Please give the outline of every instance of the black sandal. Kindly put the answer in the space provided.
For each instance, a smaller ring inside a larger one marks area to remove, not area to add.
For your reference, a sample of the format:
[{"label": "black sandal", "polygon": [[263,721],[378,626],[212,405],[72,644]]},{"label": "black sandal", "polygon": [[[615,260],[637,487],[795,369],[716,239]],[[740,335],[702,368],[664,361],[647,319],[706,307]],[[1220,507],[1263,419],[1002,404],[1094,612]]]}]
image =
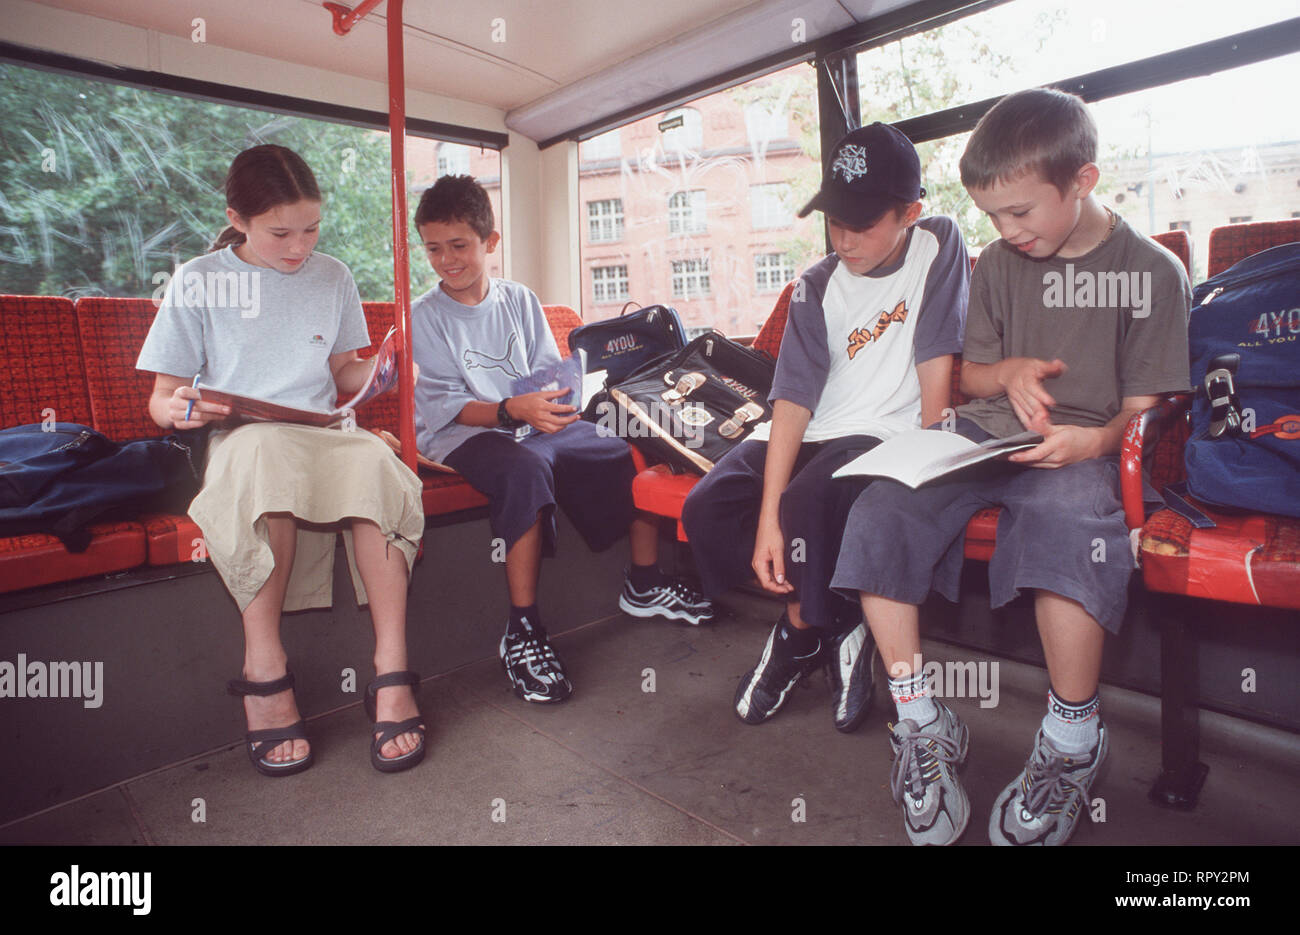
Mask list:
[{"label": "black sandal", "polygon": [[[246,738],[248,755],[255,768],[262,774],[273,777],[287,776],[302,772],[314,763],[314,750],[310,749],[306,757],[277,763],[259,755],[261,749],[267,749],[268,753],[286,741],[307,739],[303,720],[299,719],[296,723],[283,727],[247,731]],[[271,696],[294,688],[294,676],[287,670],[285,676],[269,682],[252,682],[241,679],[231,680],[228,684],[228,693],[237,696]]]},{"label": "black sandal", "polygon": [[[368,684],[364,699],[364,707],[368,717],[373,723],[373,729],[381,732],[375,737],[373,730],[370,754],[372,764],[376,770],[388,773],[400,772],[418,765],[423,760],[425,753],[425,728],[422,717],[418,716],[398,722],[391,721],[377,722],[376,704],[378,689],[406,684],[418,689],[420,682],[419,674],[408,671],[395,671],[378,676]],[[397,757],[382,757],[381,748],[399,735],[414,731],[420,735],[420,742],[416,749]]]}]

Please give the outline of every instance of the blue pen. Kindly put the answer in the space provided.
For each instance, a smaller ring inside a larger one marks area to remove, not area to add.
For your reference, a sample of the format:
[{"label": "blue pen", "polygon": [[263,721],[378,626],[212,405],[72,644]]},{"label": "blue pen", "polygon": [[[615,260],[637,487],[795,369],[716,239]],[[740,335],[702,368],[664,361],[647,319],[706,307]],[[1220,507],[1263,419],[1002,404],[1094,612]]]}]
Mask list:
[{"label": "blue pen", "polygon": [[[190,421],[196,400],[192,399],[188,403],[184,419],[183,421]],[[200,378],[200,374],[196,374],[196,375],[192,382],[191,386],[196,388]]]}]

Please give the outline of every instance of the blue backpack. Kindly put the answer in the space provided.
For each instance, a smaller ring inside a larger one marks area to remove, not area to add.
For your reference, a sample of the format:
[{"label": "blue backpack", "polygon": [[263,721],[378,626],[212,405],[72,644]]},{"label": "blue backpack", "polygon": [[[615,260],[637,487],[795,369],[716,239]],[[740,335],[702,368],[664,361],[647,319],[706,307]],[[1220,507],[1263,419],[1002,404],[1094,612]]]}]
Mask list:
[{"label": "blue backpack", "polygon": [[1291,243],[1252,255],[1194,289],[1189,338],[1194,395],[1190,436],[1185,452],[1188,491],[1206,503],[1300,518],[1300,243]]},{"label": "blue backpack", "polygon": [[183,512],[200,486],[207,430],[190,430],[158,438],[119,443],[86,426],[68,423],[23,425],[0,431],[0,537],[40,532],[57,536],[72,553],[86,550],[91,538],[87,528],[91,523],[131,517],[148,510]]}]

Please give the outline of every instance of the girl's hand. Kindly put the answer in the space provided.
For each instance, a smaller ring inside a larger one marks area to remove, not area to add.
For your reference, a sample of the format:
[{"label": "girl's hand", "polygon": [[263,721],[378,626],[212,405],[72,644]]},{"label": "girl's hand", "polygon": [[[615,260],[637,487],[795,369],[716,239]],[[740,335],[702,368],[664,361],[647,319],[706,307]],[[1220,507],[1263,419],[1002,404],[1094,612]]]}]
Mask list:
[{"label": "girl's hand", "polygon": [[[212,402],[201,401],[199,390],[187,384],[176,387],[169,400],[167,412],[171,419],[173,427],[179,429],[199,428],[206,424],[224,420],[230,414],[230,407]],[[193,401],[193,407],[190,411],[190,402]],[[189,419],[185,418],[189,410]]]},{"label": "girl's hand", "polygon": [[507,413],[513,418],[525,422],[537,430],[550,434],[558,432],[569,424],[578,421],[580,415],[574,406],[554,403],[553,400],[568,393],[564,388],[531,393],[509,398],[506,407]]},{"label": "girl's hand", "polygon": [[767,591],[778,594],[789,594],[795,589],[785,578],[784,555],[784,541],[779,524],[760,522],[751,563],[760,584]]}]

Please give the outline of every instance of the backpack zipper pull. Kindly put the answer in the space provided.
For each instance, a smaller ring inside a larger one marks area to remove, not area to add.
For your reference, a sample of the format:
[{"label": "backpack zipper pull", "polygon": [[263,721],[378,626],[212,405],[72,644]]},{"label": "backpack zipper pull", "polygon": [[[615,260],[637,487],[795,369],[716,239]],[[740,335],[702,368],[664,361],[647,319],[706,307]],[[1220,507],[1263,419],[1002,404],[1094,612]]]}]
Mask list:
[{"label": "backpack zipper pull", "polygon": [[1200,302],[1198,307],[1208,305],[1212,300],[1225,291],[1225,287],[1221,286],[1214,289]]}]

